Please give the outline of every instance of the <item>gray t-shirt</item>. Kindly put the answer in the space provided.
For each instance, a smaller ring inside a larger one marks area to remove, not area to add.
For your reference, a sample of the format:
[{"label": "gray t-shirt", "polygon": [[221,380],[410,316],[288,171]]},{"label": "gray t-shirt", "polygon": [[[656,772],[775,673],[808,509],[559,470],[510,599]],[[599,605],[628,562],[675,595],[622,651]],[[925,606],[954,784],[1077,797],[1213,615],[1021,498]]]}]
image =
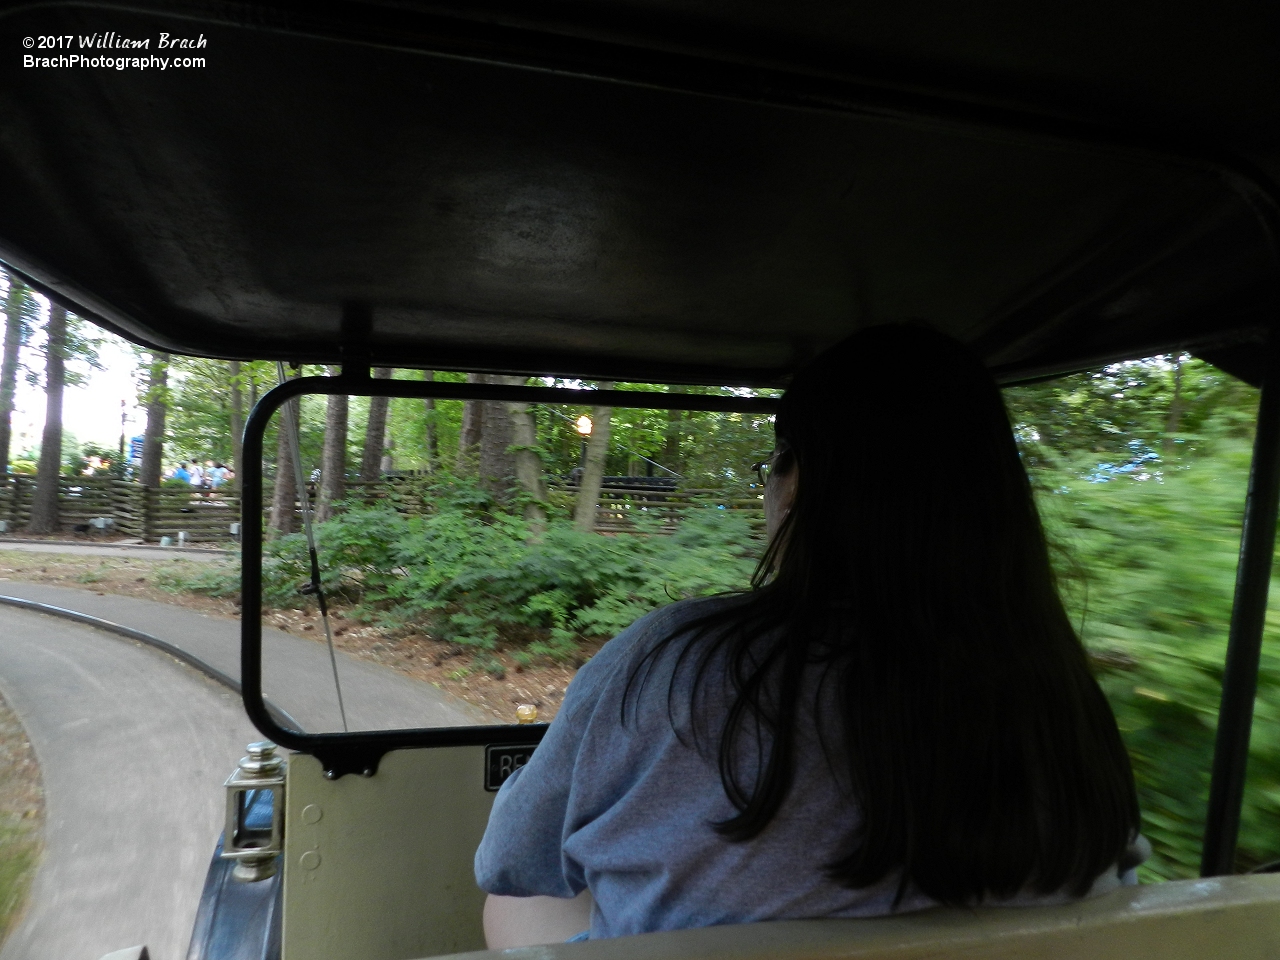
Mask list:
[{"label": "gray t-shirt", "polygon": [[[623,724],[621,714],[628,677],[652,647],[716,605],[736,601],[719,599],[675,603],[645,616],[605,646],[573,679],[560,712],[527,766],[515,772],[498,792],[487,830],[475,857],[476,882],[487,892],[501,895],[571,897],[588,888],[596,901],[589,934],[594,938],[762,920],[872,916],[892,913],[898,878],[889,877],[874,887],[852,890],[828,879],[822,867],[844,853],[860,818],[856,805],[836,780],[812,724],[799,723],[794,784],[777,815],[760,835],[743,843],[722,838],[710,825],[736,814],[721,785],[715,742],[730,696],[713,681],[703,702],[712,739],[693,742],[689,698],[692,670],[676,670],[670,648],[657,658],[638,697],[633,692]],[[936,904],[910,889],[896,910],[909,912]],[[1018,896],[1009,905],[1066,902],[1067,895],[1040,896]],[[1121,884],[1115,871],[1107,871],[1090,893],[1103,893]],[[669,715],[667,693],[674,675],[676,682]]]}]

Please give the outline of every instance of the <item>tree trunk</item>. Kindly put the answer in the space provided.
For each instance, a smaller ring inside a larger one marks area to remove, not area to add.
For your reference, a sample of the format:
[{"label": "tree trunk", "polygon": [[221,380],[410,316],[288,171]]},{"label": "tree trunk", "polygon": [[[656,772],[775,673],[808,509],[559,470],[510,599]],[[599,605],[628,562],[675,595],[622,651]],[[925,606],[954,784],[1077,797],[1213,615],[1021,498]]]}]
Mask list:
[{"label": "tree trunk", "polygon": [[[684,472],[681,455],[681,442],[686,411],[678,410],[667,410],[667,421],[662,451],[658,458],[662,466],[679,474]],[[671,385],[669,392],[674,393],[687,393],[687,387],[680,385]]]},{"label": "tree trunk", "polygon": [[154,352],[148,368],[148,382],[145,398],[147,421],[144,433],[142,460],[139,472],[142,485],[153,488],[160,486],[162,472],[163,446],[168,404],[167,377],[170,355],[162,352]]},{"label": "tree trunk", "polygon": [[231,361],[229,370],[230,390],[230,421],[232,452],[231,468],[237,478],[241,475],[243,456],[244,402],[241,366],[240,361]]},{"label": "tree trunk", "polygon": [[1174,379],[1174,393],[1168,411],[1165,425],[1161,451],[1163,459],[1169,459],[1175,455],[1175,437],[1180,427],[1181,416],[1184,411],[1185,404],[1182,394],[1182,356],[1180,352],[1175,358]]},{"label": "tree trunk", "polygon": [[9,275],[9,286],[5,309],[5,329],[3,349],[3,359],[0,363],[0,482],[7,476],[11,443],[12,417],[14,407],[19,354],[26,337],[24,310],[25,301],[29,294],[27,290],[16,277]]},{"label": "tree trunk", "polygon": [[[387,419],[390,398],[383,396],[370,397],[369,413],[365,434],[359,477],[360,481],[373,481],[379,478],[386,441]],[[378,367],[373,369],[373,379],[380,380],[391,379],[392,368]]]},{"label": "tree trunk", "polygon": [[[334,514],[334,505],[346,496],[345,480],[347,455],[349,397],[345,394],[327,396],[324,442],[321,467],[321,481],[315,512],[316,522],[322,522],[331,519]],[[331,374],[338,375],[339,367],[331,367]]]},{"label": "tree trunk", "polygon": [[[292,409],[296,418],[298,400],[291,400],[284,404],[277,415],[277,449],[275,471],[275,483],[268,523],[267,535],[269,539],[296,532],[299,524],[296,508],[298,493],[296,485],[293,452],[284,423],[286,417]],[[290,374],[286,379],[294,379]]]},{"label": "tree trunk", "polygon": [[33,533],[46,534],[55,532],[59,527],[59,508],[58,499],[61,462],[62,426],[62,405],[65,380],[65,347],[67,327],[67,314],[65,308],[51,304],[47,332],[46,359],[46,415],[42,438],[42,444],[28,530]]},{"label": "tree trunk", "polygon": [[[483,432],[483,421],[485,406],[483,401],[464,401],[459,439],[458,454],[455,472],[459,475],[466,475],[474,473],[478,459]],[[487,382],[484,375],[468,373],[466,382],[474,384]]]},{"label": "tree trunk", "polygon": [[[587,444],[586,459],[574,511],[574,526],[585,532],[592,532],[594,528],[600,491],[604,474],[611,430],[611,407],[595,406],[592,413],[592,430]],[[602,390],[610,390],[615,385],[611,382],[603,382],[598,386]]]},{"label": "tree trunk", "polygon": [[[481,485],[500,503],[508,503],[516,489],[516,468],[515,453],[511,448],[514,442],[514,426],[507,402],[502,401],[483,401],[483,427],[480,446],[479,473]],[[495,375],[486,376],[485,382],[495,384],[519,384],[525,378]]]},{"label": "tree trunk", "polygon": [[[512,426],[513,452],[515,477],[526,498],[523,515],[530,525],[531,534],[536,538],[545,530],[547,523],[546,504],[548,497],[544,476],[543,464],[537,449],[536,425],[529,404],[525,402],[510,402],[505,405]],[[512,377],[511,381],[518,385],[524,378]]]},{"label": "tree trunk", "polygon": [[[424,399],[425,419],[426,459],[428,470],[434,473],[439,463],[438,432],[436,418],[436,404],[434,398],[428,398]],[[426,382],[434,382],[434,371],[427,370],[424,378]]]}]

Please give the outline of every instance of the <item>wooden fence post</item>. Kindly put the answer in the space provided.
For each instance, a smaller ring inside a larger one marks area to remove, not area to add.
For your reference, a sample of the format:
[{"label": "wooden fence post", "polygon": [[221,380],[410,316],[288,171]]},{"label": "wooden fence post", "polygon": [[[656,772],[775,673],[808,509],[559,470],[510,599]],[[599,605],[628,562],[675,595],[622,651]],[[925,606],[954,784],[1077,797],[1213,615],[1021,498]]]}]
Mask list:
[{"label": "wooden fence post", "polygon": [[145,485],[139,485],[137,500],[140,523],[140,537],[145,542],[152,542],[154,538],[154,524],[152,510],[154,501],[153,488]]},{"label": "wooden fence post", "polygon": [[11,533],[18,527],[18,509],[20,493],[19,477],[15,476],[6,478],[7,493],[6,518],[10,524]]},{"label": "wooden fence post", "polygon": [[15,492],[15,507],[14,514],[15,526],[22,521],[24,511],[29,517],[30,502],[34,485],[30,478],[24,477],[15,477],[17,484]]}]

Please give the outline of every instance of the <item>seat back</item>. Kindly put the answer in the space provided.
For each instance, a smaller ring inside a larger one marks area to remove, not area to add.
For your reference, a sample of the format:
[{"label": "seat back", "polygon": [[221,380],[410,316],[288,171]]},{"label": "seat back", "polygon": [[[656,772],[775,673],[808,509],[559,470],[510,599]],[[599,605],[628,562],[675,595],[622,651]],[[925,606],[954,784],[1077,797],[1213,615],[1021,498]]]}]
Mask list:
[{"label": "seat back", "polygon": [[1182,881],[1125,888],[1106,895],[1062,906],[1029,908],[938,909],[905,916],[860,920],[811,920],[728,926],[505,951],[467,954],[465,960],[603,960],[927,960],[1167,960],[1258,960],[1280,957],[1280,875],[1258,875]]}]

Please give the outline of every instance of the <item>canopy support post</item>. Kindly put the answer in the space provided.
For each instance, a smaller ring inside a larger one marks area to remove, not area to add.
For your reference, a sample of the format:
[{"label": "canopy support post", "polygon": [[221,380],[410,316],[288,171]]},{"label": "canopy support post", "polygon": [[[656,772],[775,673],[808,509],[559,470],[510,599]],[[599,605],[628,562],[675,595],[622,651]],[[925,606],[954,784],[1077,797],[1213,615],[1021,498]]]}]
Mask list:
[{"label": "canopy support post", "polygon": [[1275,542],[1280,486],[1280,333],[1273,329],[1268,339],[1266,373],[1263,381],[1243,524],[1216,739],[1201,869],[1202,877],[1233,874],[1247,766],[1249,744]]}]

